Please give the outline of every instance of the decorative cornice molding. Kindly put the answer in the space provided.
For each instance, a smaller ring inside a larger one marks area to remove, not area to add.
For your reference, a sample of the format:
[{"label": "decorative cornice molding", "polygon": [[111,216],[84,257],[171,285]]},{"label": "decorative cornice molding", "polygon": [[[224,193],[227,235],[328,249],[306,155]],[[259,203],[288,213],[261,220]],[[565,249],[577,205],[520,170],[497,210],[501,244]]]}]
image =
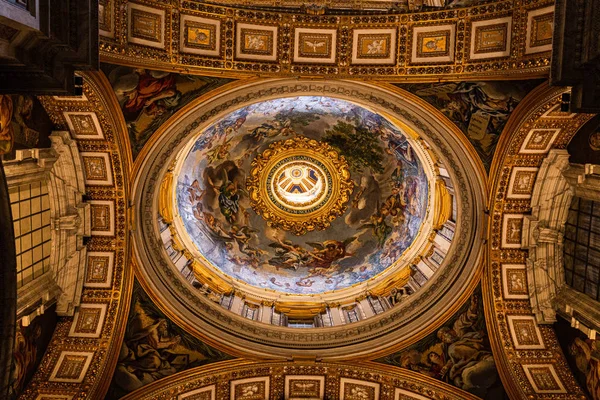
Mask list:
[{"label": "decorative cornice molding", "polygon": [[[521,79],[547,76],[550,68],[550,51],[541,45],[531,48],[532,25],[537,22],[529,17],[530,12],[553,5],[547,0],[506,0],[470,7],[417,13],[374,15],[307,15],[303,13],[262,11],[208,4],[193,0],[170,4],[156,0],[144,1],[145,18],[154,20],[154,32],[146,32],[145,39],[136,38],[136,19],[129,15],[131,2],[124,0],[107,0],[105,8],[111,31],[101,31],[100,56],[102,61],[125,65],[206,75],[238,78],[254,76],[270,77],[351,78],[377,79],[398,82],[486,79]],[[482,34],[491,30],[494,38],[483,42]],[[318,47],[309,47],[316,40],[323,44]]]},{"label": "decorative cornice molding", "polygon": [[407,396],[413,395],[417,398],[445,399],[450,400],[476,400],[478,397],[431,377],[405,369],[372,362],[361,362],[351,365],[326,362],[308,362],[304,361],[276,362],[271,361],[259,362],[232,360],[217,363],[184,371],[152,383],[125,396],[122,400],[161,400],[185,398],[186,393],[192,393],[200,388],[216,385],[216,400],[229,400],[230,381],[241,378],[268,377],[270,384],[270,394],[265,398],[284,398],[286,382],[285,377],[292,375],[308,376],[308,378],[324,376],[325,394],[326,399],[340,398],[340,387],[343,378],[354,378],[359,384],[363,382],[379,385],[380,400],[395,400],[398,388]]},{"label": "decorative cornice molding", "polygon": [[[563,399],[582,399],[583,394],[572,375],[561,351],[552,327],[537,324],[527,295],[519,297],[518,290],[525,279],[525,262],[528,256],[528,250],[522,247],[522,219],[532,211],[530,198],[511,198],[510,184],[512,171],[516,168],[539,168],[551,148],[564,149],[580,127],[593,116],[586,114],[568,115],[554,110],[565,89],[549,87],[547,83],[543,83],[526,97],[513,112],[500,138],[490,173],[488,250],[489,258],[482,283],[486,317],[490,340],[498,369],[505,388],[511,398],[542,399],[553,393]],[[539,333],[538,338],[534,339],[523,336],[515,323]],[[517,278],[522,276],[523,280],[515,286],[507,278],[509,273],[514,273]]]}]

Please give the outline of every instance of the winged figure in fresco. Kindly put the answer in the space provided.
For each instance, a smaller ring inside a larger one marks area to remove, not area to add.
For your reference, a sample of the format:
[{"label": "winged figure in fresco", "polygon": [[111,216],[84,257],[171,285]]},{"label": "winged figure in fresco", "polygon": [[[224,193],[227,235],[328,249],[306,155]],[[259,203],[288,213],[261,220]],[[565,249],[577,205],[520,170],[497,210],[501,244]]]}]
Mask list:
[{"label": "winged figure in fresco", "polygon": [[215,161],[224,159],[229,156],[229,152],[231,145],[232,138],[227,138],[227,136],[224,136],[221,143],[217,145],[208,152],[207,156],[209,163],[213,163]]},{"label": "winged figure in fresco", "polygon": [[264,138],[269,138],[279,136],[288,136],[294,133],[291,127],[291,120],[287,119],[283,121],[275,120],[271,122],[265,122],[260,125],[252,130],[249,135],[254,139],[258,141]]},{"label": "winged figure in fresco", "polygon": [[380,207],[378,202],[377,207],[377,212],[370,216],[368,223],[362,225],[358,229],[363,229],[370,228],[377,239],[378,245],[381,249],[383,247],[387,239],[392,232],[392,227],[386,224],[386,218],[389,212],[384,206]]},{"label": "winged figure in fresco", "polygon": [[234,224],[231,228],[229,232],[229,236],[233,238],[237,243],[240,251],[246,255],[250,257],[255,257],[260,255],[262,251],[258,249],[253,248],[249,243],[254,236],[254,234],[259,231],[251,228],[247,226],[241,226]]},{"label": "winged figure in fresco", "polygon": [[187,186],[186,191],[188,192],[189,200],[190,204],[195,204],[203,199],[205,192],[200,186],[199,182],[196,178],[192,183],[191,185]]},{"label": "winged figure in fresco", "polygon": [[309,267],[309,274],[295,283],[299,286],[308,286],[312,285],[311,278],[317,276],[329,278],[339,269],[339,264],[335,262],[351,255],[347,250],[348,245],[357,239],[357,237],[351,237],[342,241],[332,240],[328,240],[321,242],[314,242],[306,243],[313,247],[313,250],[309,252],[310,256],[310,260],[306,266]]},{"label": "winged figure in fresco", "polygon": [[218,197],[219,207],[222,214],[229,223],[233,225],[236,222],[239,210],[239,205],[240,193],[244,193],[244,190],[239,188],[236,182],[230,181],[228,177],[227,172],[223,169],[223,178],[220,186],[215,184],[210,177],[207,177],[207,182],[219,193]]},{"label": "winged figure in fresco", "polygon": [[269,260],[269,264],[275,266],[277,270],[281,268],[287,268],[296,270],[302,266],[306,266],[311,259],[311,254],[301,246],[293,243],[288,240],[283,241],[279,240],[268,245],[275,249],[275,256]]}]

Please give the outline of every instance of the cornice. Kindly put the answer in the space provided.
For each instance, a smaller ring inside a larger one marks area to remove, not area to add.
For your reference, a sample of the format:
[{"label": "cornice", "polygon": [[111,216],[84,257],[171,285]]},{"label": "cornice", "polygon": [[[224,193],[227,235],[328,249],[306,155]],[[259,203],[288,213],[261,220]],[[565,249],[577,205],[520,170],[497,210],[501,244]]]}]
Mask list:
[{"label": "cornice", "polygon": [[[436,11],[402,14],[368,15],[307,15],[303,13],[262,11],[208,4],[192,0],[183,1],[175,5],[155,0],[132,3],[125,0],[106,0],[105,13],[107,30],[101,30],[100,43],[100,56],[102,61],[127,66],[176,71],[181,73],[238,78],[257,76],[274,78],[290,77],[343,79],[348,78],[362,78],[396,82],[428,82],[466,80],[529,79],[549,76],[550,52],[542,46],[538,49],[529,47],[532,20],[528,17],[530,11],[553,6],[548,0],[509,0],[493,2],[466,8],[455,8]],[[302,57],[296,50],[301,45],[298,32],[325,34],[335,33],[329,46],[332,50],[327,57]],[[134,29],[135,20],[130,14],[132,8],[141,8],[155,17],[157,29],[144,39],[137,38]],[[358,35],[385,35],[380,37],[388,41],[388,57],[372,56],[358,45]],[[260,51],[245,49],[238,24],[257,29],[262,29],[270,44],[264,44]],[[475,33],[474,23],[478,28],[497,25],[505,23],[503,37],[488,50]],[[428,32],[436,32],[442,29],[448,31],[448,44],[438,50],[418,49],[418,40],[426,40]],[[200,44],[189,41],[187,27],[196,23],[203,24],[203,34],[211,36]]]}]

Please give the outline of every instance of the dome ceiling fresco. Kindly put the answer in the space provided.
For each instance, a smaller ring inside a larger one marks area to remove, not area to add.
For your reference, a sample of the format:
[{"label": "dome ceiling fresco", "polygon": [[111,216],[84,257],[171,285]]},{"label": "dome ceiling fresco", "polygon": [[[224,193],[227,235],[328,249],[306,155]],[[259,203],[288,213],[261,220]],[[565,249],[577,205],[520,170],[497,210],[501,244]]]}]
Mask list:
[{"label": "dome ceiling fresco", "polygon": [[182,225],[205,265],[233,278],[255,287],[293,294],[316,294],[345,288],[366,281],[394,265],[415,240],[426,217],[430,189],[422,163],[402,131],[383,117],[350,102],[326,97],[303,96],[264,101],[247,106],[230,113],[202,131],[177,168],[176,209]]}]

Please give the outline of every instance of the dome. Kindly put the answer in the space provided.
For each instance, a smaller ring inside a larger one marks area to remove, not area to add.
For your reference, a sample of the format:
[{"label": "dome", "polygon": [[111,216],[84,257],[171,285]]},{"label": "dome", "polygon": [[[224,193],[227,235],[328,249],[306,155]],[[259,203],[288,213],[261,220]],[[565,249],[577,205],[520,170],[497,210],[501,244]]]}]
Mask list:
[{"label": "dome", "polygon": [[415,241],[426,220],[430,198],[429,180],[419,156],[403,131],[383,117],[351,102],[324,96],[298,96],[258,102],[231,112],[206,128],[198,136],[177,169],[174,190],[178,226],[185,228],[179,234],[193,243],[192,252],[209,268],[216,269],[225,276],[258,288],[293,294],[315,294],[347,288],[369,280],[399,263],[407,267],[403,255]]},{"label": "dome", "polygon": [[274,357],[288,357],[298,351],[331,359],[347,355],[376,352],[426,335],[425,321],[450,313],[474,284],[482,249],[481,235],[477,234],[484,201],[480,165],[461,140],[460,134],[436,111],[402,90],[341,81],[324,85],[290,79],[253,83],[233,83],[218,96],[191,103],[161,128],[138,167],[134,203],[138,213],[135,249],[140,279],[156,296],[165,311],[188,329],[218,347],[221,342],[243,354],[268,354]]}]

